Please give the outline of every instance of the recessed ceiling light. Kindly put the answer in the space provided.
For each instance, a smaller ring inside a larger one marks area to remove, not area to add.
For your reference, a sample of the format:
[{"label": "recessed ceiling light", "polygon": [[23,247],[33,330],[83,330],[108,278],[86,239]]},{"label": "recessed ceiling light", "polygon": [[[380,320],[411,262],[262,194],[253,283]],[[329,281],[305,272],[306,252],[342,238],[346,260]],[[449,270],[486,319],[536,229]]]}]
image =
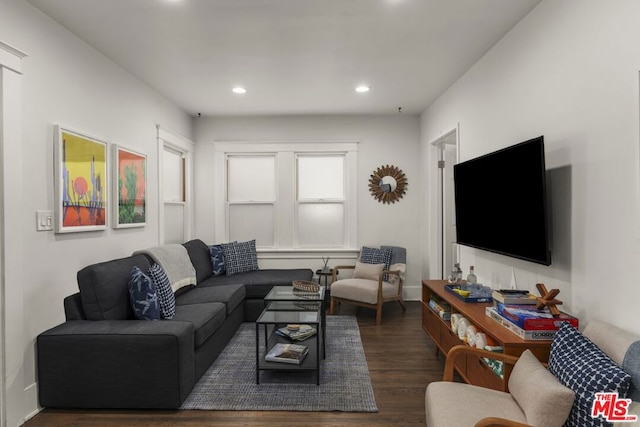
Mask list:
[{"label": "recessed ceiling light", "polygon": [[370,87],[367,85],[360,85],[355,88],[356,92],[363,93],[370,91]]},{"label": "recessed ceiling light", "polygon": [[242,94],[246,93],[246,89],[243,87],[235,87],[231,90],[235,93],[238,94]]}]

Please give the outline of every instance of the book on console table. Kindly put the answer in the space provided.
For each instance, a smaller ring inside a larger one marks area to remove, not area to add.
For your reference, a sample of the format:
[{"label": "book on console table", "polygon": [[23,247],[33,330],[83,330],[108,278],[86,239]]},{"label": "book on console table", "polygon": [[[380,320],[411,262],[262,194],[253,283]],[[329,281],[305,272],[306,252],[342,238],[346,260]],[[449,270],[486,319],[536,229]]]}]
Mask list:
[{"label": "book on console table", "polygon": [[450,320],[451,316],[451,309],[450,305],[446,302],[437,298],[432,297],[429,301],[429,308],[437,314],[444,320]]},{"label": "book on console table", "polygon": [[492,293],[492,297],[495,303],[501,303],[511,305],[535,305],[537,302],[537,295],[532,294],[525,290],[494,290]]},{"label": "book on console table", "polygon": [[524,340],[552,340],[557,330],[525,330],[519,327],[498,313],[495,307],[485,307],[485,314],[495,322]]},{"label": "book on console table", "polygon": [[295,344],[291,344],[277,343],[267,354],[265,357],[266,361],[287,363],[292,364],[300,364],[304,359],[308,352],[308,347],[303,345]]},{"label": "book on console table", "polygon": [[495,306],[497,312],[505,318],[524,330],[555,330],[559,329],[561,323],[566,322],[570,323],[574,327],[578,328],[579,324],[579,319],[565,313],[561,313],[555,318],[547,308],[539,310],[532,306],[520,305],[509,305],[498,303]]}]

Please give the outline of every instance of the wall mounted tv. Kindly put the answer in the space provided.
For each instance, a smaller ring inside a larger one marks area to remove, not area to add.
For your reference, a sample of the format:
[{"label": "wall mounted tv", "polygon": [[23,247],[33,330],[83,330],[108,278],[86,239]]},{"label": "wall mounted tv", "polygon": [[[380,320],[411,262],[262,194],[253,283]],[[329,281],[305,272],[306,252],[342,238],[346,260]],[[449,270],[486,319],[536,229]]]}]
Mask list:
[{"label": "wall mounted tv", "polygon": [[536,138],[454,165],[455,208],[457,243],[463,245],[509,256],[545,265],[551,264],[547,210],[544,144],[544,137]]}]

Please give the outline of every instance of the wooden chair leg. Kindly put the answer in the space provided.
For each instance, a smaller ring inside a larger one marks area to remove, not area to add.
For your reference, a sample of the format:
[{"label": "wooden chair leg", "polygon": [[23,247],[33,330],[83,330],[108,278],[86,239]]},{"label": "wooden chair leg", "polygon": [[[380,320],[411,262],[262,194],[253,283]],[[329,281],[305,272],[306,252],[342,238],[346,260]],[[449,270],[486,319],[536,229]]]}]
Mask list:
[{"label": "wooden chair leg", "polygon": [[381,325],[382,315],[382,303],[378,302],[376,312],[376,325]]},{"label": "wooden chair leg", "polygon": [[335,302],[333,297],[332,296],[330,303],[330,314],[333,315],[334,315],[334,306]]},{"label": "wooden chair leg", "polygon": [[402,299],[399,299],[398,302],[402,308],[403,311],[406,311],[406,308],[404,303]]}]

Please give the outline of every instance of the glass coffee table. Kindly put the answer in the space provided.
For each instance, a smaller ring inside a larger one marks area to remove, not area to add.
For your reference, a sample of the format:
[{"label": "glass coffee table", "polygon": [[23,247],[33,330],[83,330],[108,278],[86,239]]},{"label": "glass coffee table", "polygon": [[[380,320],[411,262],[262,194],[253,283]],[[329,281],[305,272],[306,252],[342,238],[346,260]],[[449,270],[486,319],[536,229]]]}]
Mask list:
[{"label": "glass coffee table", "polygon": [[[260,372],[270,370],[277,371],[316,371],[316,384],[320,384],[320,353],[325,358],[325,338],[326,320],[324,306],[324,295],[325,287],[320,287],[320,292],[302,292],[295,289],[291,286],[274,286],[265,299],[265,309],[256,321],[256,383],[260,384]],[[265,357],[269,350],[278,343],[298,344],[308,346],[308,353],[300,364],[293,364],[267,361]],[[292,340],[274,333],[278,329],[292,324],[301,325],[309,325],[316,328],[316,335],[301,341]],[[260,330],[263,329],[264,339],[264,348],[261,344]]]},{"label": "glass coffee table", "polygon": [[273,302],[288,302],[293,303],[294,311],[301,310],[307,305],[316,302],[320,303],[320,309],[322,333],[323,359],[325,355],[326,343],[325,339],[326,335],[326,307],[325,300],[326,286],[320,286],[318,292],[299,291],[291,286],[273,286],[270,292],[266,295],[264,299],[266,306]]}]

